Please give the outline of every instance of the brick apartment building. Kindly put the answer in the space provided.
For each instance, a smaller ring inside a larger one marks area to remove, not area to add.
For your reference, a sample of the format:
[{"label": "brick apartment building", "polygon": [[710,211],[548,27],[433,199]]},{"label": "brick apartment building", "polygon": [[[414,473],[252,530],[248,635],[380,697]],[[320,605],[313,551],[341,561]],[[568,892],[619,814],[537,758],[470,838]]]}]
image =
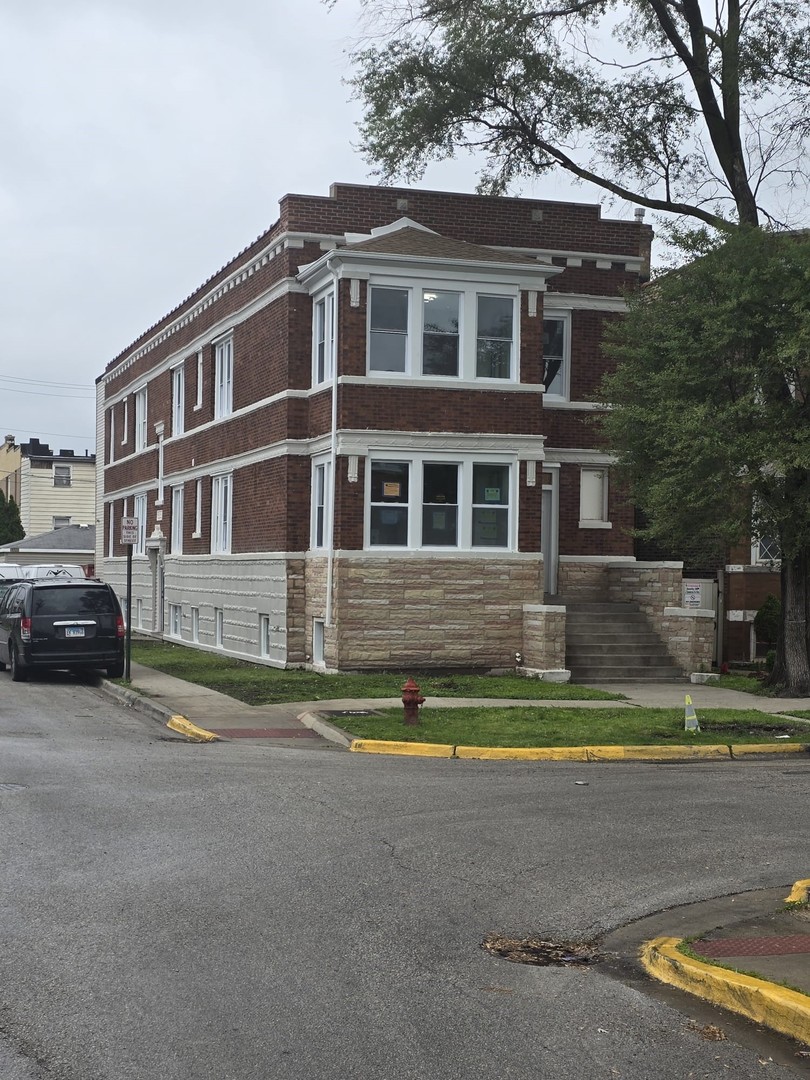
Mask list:
[{"label": "brick apartment building", "polygon": [[604,220],[598,206],[339,184],[325,197],[286,195],[274,225],[112,361],[97,382],[98,472],[97,568],[123,592],[126,550],[120,545],[120,517],[134,514],[141,524],[134,556],[133,627],[270,665],[340,669],[405,666],[487,668],[516,665],[564,678],[566,603],[577,600],[633,601],[646,613],[684,671],[706,652],[698,621],[681,609],[680,566],[634,561],[631,510],[610,478],[610,461],[591,427],[604,360],[599,346],[605,322],[621,316],[624,290],[648,276],[651,229],[641,221]]}]

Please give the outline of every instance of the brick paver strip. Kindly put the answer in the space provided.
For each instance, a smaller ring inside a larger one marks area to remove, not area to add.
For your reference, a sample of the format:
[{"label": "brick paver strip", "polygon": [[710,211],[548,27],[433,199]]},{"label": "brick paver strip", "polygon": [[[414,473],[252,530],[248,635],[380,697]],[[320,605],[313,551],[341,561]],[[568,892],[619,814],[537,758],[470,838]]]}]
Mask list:
[{"label": "brick paver strip", "polygon": [[696,952],[707,957],[741,956],[766,956],[810,953],[810,935],[786,935],[767,937],[721,939],[709,941],[696,941],[694,947]]},{"label": "brick paver strip", "polygon": [[308,729],[282,728],[231,728],[227,729],[208,729],[225,738],[313,738],[317,739],[321,737],[315,732]]}]

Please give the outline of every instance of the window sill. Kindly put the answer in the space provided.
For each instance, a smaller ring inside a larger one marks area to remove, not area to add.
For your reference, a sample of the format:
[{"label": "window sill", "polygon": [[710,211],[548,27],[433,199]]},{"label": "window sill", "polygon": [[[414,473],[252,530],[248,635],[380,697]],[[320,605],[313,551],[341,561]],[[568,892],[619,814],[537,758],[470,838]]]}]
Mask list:
[{"label": "window sill", "polygon": [[202,403],[198,403],[200,404],[195,404],[192,408],[192,412],[197,412],[201,410],[202,408]]},{"label": "window sill", "polygon": [[612,522],[607,521],[585,520],[579,520],[579,529],[605,529],[609,530],[612,529]]},{"label": "window sill", "polygon": [[201,539],[203,535],[199,532],[193,532],[191,538],[194,539]]}]

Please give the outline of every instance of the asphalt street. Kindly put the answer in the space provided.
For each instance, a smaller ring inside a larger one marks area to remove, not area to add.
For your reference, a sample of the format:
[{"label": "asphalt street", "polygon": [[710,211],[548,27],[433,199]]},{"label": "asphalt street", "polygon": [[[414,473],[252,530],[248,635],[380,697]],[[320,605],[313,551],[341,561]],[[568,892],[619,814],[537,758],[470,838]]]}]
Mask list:
[{"label": "asphalt street", "polygon": [[810,764],[785,760],[674,765],[584,765],[391,758],[230,743],[195,745],[172,738],[152,720],[63,675],[16,685],[0,673],[0,1077],[4,1080],[354,1080],[512,1080],[635,1080],[796,1075],[806,1067],[787,1050],[772,1060],[755,1035],[731,1024],[723,1042],[703,1038],[689,1003],[627,985],[602,968],[530,968],[494,958],[479,947],[487,934],[588,939],[660,909],[739,891],[780,886],[807,872]]}]

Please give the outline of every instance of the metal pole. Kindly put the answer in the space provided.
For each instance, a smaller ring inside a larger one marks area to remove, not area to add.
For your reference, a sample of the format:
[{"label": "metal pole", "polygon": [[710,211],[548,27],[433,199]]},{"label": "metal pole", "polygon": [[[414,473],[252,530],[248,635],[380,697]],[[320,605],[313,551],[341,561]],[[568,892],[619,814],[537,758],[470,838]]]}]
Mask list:
[{"label": "metal pole", "polygon": [[126,544],[127,550],[126,593],[126,606],[127,614],[125,640],[125,662],[124,677],[129,682],[131,673],[131,652],[132,600],[132,564],[133,544]]}]

